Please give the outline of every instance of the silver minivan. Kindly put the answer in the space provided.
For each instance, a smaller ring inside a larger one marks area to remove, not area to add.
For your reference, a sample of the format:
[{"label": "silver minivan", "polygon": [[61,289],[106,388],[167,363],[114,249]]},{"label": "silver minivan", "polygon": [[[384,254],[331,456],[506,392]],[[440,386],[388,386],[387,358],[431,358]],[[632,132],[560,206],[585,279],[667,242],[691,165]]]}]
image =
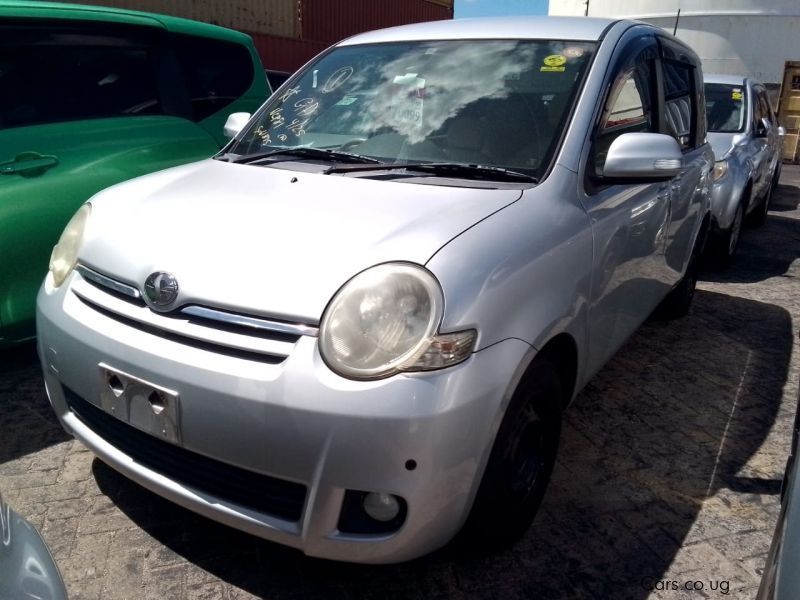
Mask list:
[{"label": "silver minivan", "polygon": [[716,160],[712,176],[711,200],[712,224],[709,248],[724,262],[732,260],[736,252],[745,219],[748,216],[752,225],[759,226],[765,223],[772,193],[778,183],[780,177],[784,130],[778,123],[764,86],[750,78],[740,76],[711,74],[704,76],[708,138],[714,151]]},{"label": "silver minivan", "polygon": [[86,202],[63,232],[38,298],[38,345],[49,398],[64,427],[110,465],[147,488],[208,517],[315,556],[353,562],[382,563],[408,560],[440,547],[456,536],[489,547],[510,542],[525,532],[541,502],[557,453],[562,409],[655,309],[670,317],[686,314],[694,292],[697,260],[709,226],[709,180],[714,157],[706,138],[701,63],[688,47],[657,28],[635,22],[577,18],[515,18],[432,22],[361,34],[333,46],[291,77],[244,126],[242,114],[232,116],[226,129],[236,137],[215,158],[152,174],[109,188]]}]

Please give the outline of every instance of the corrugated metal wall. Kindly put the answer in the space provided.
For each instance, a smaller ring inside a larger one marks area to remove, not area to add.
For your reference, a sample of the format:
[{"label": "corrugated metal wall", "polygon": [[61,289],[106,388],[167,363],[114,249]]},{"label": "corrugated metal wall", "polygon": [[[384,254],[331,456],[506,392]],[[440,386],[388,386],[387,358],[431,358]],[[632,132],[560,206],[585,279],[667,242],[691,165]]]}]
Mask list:
[{"label": "corrugated metal wall", "polygon": [[298,0],[300,5],[300,20],[298,24],[299,36],[303,39],[333,43],[360,32],[403,24],[452,18],[452,1],[449,6],[427,0]]},{"label": "corrugated metal wall", "polygon": [[291,72],[296,70],[317,54],[326,48],[329,44],[263,34],[251,33],[256,47],[265,67],[272,70]]},{"label": "corrugated metal wall", "polygon": [[213,0],[74,0],[84,4],[107,6],[151,12],[182,17],[220,25],[237,30],[290,37],[297,37],[296,27],[298,11],[298,0],[233,0],[225,3]]},{"label": "corrugated metal wall", "polygon": [[453,0],[230,0],[226,2],[211,0],[75,0],[85,4],[109,6],[177,16],[220,25],[248,33],[252,36],[265,67],[276,70],[293,71],[331,44],[360,32],[409,23],[453,18]]}]

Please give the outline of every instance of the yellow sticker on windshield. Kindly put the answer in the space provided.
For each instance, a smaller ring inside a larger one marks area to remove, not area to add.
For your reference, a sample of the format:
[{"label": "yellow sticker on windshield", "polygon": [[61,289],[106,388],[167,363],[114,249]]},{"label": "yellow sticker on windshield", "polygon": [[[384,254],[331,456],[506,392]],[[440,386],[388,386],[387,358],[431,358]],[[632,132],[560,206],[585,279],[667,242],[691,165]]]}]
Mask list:
[{"label": "yellow sticker on windshield", "polygon": [[560,55],[550,55],[545,57],[543,61],[544,65],[548,67],[562,67],[566,64],[567,60],[566,56]]},{"label": "yellow sticker on windshield", "polygon": [[542,66],[540,69],[541,72],[563,72],[565,71],[565,67],[563,66]]},{"label": "yellow sticker on windshield", "polygon": [[742,100],[743,96],[743,94],[740,90],[734,89],[732,92],[732,99],[735,100]]}]

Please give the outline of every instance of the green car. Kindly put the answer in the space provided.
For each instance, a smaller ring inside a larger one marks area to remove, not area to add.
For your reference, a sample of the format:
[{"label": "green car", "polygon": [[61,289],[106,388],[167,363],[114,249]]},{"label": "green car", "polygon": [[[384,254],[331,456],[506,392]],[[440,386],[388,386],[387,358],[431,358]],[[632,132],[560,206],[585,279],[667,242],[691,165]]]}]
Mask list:
[{"label": "green car", "polygon": [[[269,89],[261,62],[249,36],[228,29],[184,19],[125,10],[45,2],[4,0],[0,5],[0,348],[34,336],[35,295],[47,271],[50,252],[68,220],[81,204],[99,190],[132,177],[211,156],[227,141],[222,132],[227,116],[234,112],[252,112],[268,97]],[[154,222],[154,237],[162,233]]]}]

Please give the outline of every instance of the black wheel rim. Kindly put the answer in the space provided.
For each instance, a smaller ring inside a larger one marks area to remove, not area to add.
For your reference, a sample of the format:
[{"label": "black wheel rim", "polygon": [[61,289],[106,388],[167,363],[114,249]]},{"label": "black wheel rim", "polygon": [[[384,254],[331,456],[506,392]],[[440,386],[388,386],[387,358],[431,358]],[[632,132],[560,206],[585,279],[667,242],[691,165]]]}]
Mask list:
[{"label": "black wheel rim", "polygon": [[548,432],[548,424],[537,411],[533,403],[529,403],[521,413],[509,441],[506,454],[507,473],[509,478],[510,491],[520,506],[526,504],[528,500],[539,492],[541,482],[547,479],[546,473],[554,451],[551,447],[551,436]]}]

